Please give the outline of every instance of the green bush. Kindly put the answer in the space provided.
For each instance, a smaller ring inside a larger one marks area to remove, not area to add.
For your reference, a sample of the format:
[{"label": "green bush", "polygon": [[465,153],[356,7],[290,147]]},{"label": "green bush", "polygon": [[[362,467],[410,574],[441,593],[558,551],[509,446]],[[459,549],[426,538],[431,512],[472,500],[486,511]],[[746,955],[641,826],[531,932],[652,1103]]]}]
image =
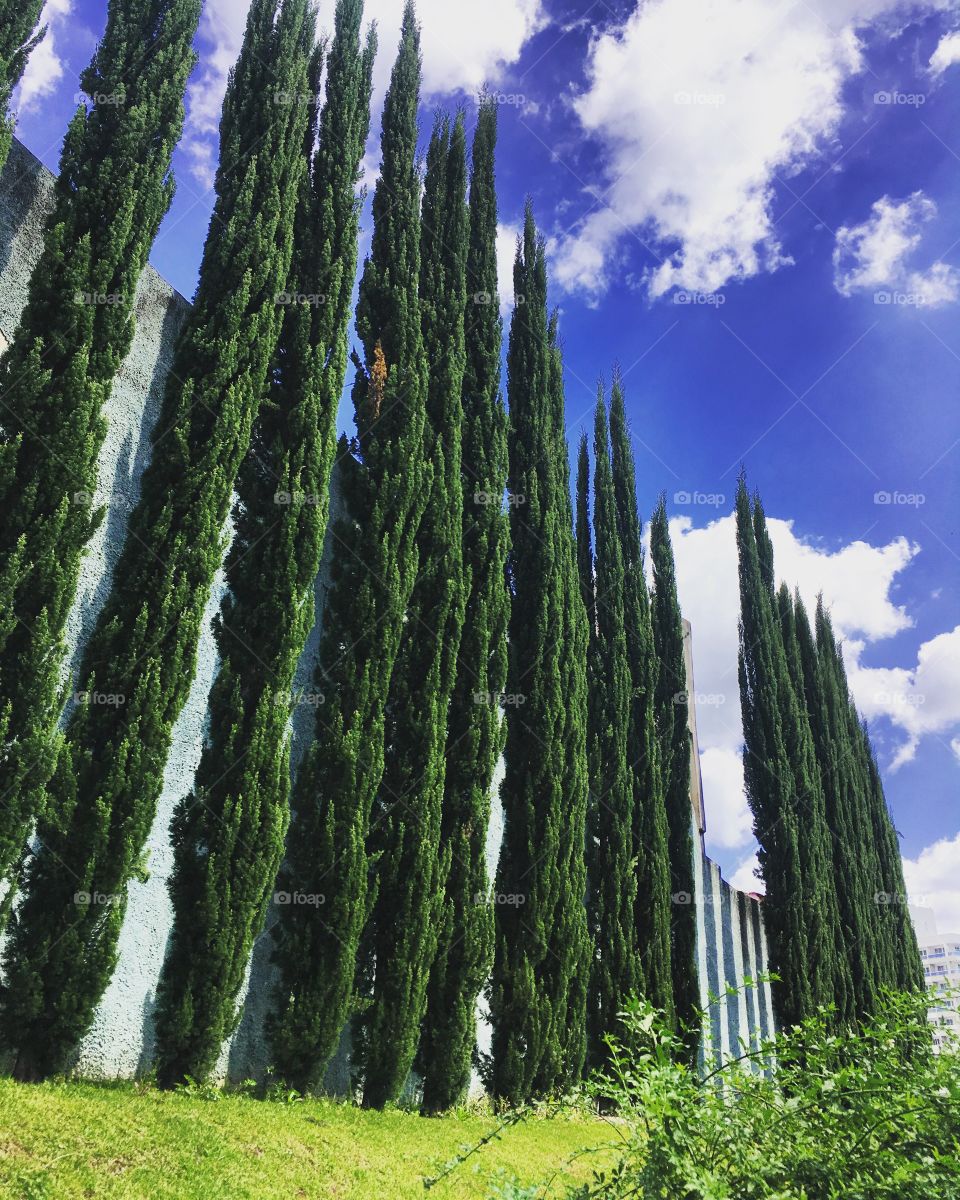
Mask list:
[{"label": "green bush", "polygon": [[834,1014],[824,1010],[735,1060],[699,1074],[685,1064],[679,1040],[650,1005],[633,1000],[623,1015],[624,1037],[610,1040],[610,1067],[588,1085],[592,1097],[618,1113],[615,1124],[624,1141],[618,1163],[569,1195],[579,1198],[701,1200],[950,1200],[960,1197],[960,1054],[933,1054],[924,995],[886,995],[874,1016],[855,1031],[838,1034]]}]

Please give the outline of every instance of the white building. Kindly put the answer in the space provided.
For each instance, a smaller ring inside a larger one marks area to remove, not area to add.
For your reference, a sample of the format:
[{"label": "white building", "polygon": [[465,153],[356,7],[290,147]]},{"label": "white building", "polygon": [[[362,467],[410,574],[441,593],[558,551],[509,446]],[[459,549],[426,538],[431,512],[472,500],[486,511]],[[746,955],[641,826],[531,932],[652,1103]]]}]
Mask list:
[{"label": "white building", "polygon": [[934,1046],[938,1049],[951,1039],[960,1044],[960,933],[941,934],[937,932],[935,919],[930,909],[911,910],[917,934],[925,980],[931,999],[929,1018],[934,1028]]}]

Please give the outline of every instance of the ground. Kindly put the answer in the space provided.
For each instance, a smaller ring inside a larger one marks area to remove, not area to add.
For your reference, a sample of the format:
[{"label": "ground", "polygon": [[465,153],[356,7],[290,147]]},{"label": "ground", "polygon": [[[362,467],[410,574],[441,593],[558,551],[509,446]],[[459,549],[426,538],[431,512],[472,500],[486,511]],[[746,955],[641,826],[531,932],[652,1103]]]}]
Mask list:
[{"label": "ground", "polygon": [[[600,1161],[598,1154],[581,1152],[609,1143],[613,1129],[599,1120],[571,1117],[533,1117],[510,1127],[428,1191],[423,1181],[437,1175],[465,1147],[473,1145],[497,1127],[495,1119],[476,1112],[431,1119],[400,1111],[374,1113],[327,1101],[263,1101],[243,1096],[173,1094],[129,1084],[102,1085],[56,1082],[33,1087],[0,1079],[0,1197],[21,1200],[168,1200],[299,1200],[408,1200],[489,1200],[507,1180],[540,1185],[562,1170],[565,1182],[587,1179]],[[537,1196],[560,1196],[564,1190],[559,1179]]]}]

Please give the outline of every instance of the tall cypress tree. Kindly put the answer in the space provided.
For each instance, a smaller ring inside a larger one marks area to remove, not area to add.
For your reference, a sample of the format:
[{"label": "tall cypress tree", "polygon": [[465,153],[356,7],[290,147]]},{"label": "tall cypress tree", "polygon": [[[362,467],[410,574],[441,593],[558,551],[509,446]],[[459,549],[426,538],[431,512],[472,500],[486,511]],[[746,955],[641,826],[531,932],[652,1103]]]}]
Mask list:
[{"label": "tall cypress tree", "polygon": [[751,502],[742,475],[737,491],[737,531],[741,586],[740,677],[745,746],[744,759],[745,784],[760,848],[759,859],[767,893],[765,912],[771,944],[771,967],[781,976],[773,990],[780,1023],[793,1025],[819,1006],[836,1002],[839,1014],[848,1011],[850,987],[848,960],[839,953],[839,910],[830,854],[830,837],[819,770],[803,702],[803,674],[791,604],[779,604],[774,589],[773,552],[760,499]]},{"label": "tall cypress tree", "polygon": [[13,132],[13,121],[9,110],[12,94],[22,77],[31,54],[46,34],[46,29],[37,29],[43,6],[44,0],[0,0],[0,171],[6,162],[12,142]]},{"label": "tall cypress tree", "polygon": [[442,851],[449,860],[444,911],[430,980],[422,1046],[424,1111],[435,1112],[452,1107],[466,1094],[476,1042],[476,1001],[490,969],[493,953],[493,910],[487,901],[486,837],[490,814],[490,791],[505,732],[498,701],[506,682],[509,599],[505,575],[510,526],[502,502],[507,480],[507,417],[500,395],[501,321],[499,311],[496,250],[497,216],[494,165],[497,129],[496,104],[490,97],[481,100],[472,149],[467,266],[466,357],[462,393],[463,412],[461,474],[464,502],[462,549],[468,592],[448,724],[446,773],[441,832]]},{"label": "tall cypress tree", "polygon": [[[216,629],[220,666],[210,697],[210,728],[192,792],[179,805],[173,827],[175,866],[170,885],[175,920],[159,990],[157,1028],[159,1078],[166,1083],[207,1076],[238,1017],[236,999],[255,936],[260,932],[280,862],[288,820],[289,772],[288,702],[296,666],[314,619],[313,589],[323,547],[337,408],[347,364],[347,332],[356,262],[359,208],[354,189],[368,128],[371,74],[376,45],[372,30],[363,49],[360,40],[362,0],[339,0],[325,83],[326,100],[319,118],[319,141],[314,151],[315,120],[309,123],[305,153],[313,169],[304,173],[290,278],[282,297],[286,311],[269,386],[237,484],[236,535],[227,560],[228,593]],[[323,59],[319,51],[314,57],[317,74]]]},{"label": "tall cypress tree", "polygon": [[[601,393],[596,407],[594,441],[594,530],[596,549],[594,579],[585,578],[585,587],[595,586],[596,621],[590,639],[590,790],[588,856],[589,899],[594,948],[590,1003],[590,1049],[593,1062],[605,1060],[604,1037],[617,1031],[617,1020],[627,998],[643,988],[642,936],[635,922],[638,882],[635,866],[634,771],[628,756],[632,694],[632,682],[626,636],[624,570],[611,465],[605,401]],[[582,571],[589,564],[581,546]]]},{"label": "tall cypress tree", "polygon": [[513,602],[509,627],[508,709],[505,774],[501,794],[506,823],[497,874],[496,939],[490,1002],[493,1025],[492,1089],[498,1099],[515,1103],[562,1088],[579,1075],[585,1056],[586,988],[590,956],[585,906],[586,722],[586,617],[577,577],[568,458],[564,440],[562,370],[554,323],[548,324],[545,254],[528,204],[522,240],[514,266],[515,295],[524,299],[513,311],[508,361],[511,533],[510,576]]},{"label": "tall cypress tree", "polygon": [[[793,598],[794,619],[803,671],[804,695],[824,792],[826,817],[831,836],[830,848],[841,922],[841,941],[837,951],[849,961],[851,986],[845,1018],[871,1013],[874,1008],[882,977],[882,942],[878,911],[873,899],[880,868],[872,831],[863,820],[860,810],[867,780],[849,738],[848,712],[849,696],[836,660],[820,656],[805,606],[798,591]],[[783,587],[780,596],[781,608],[790,603]]]},{"label": "tall cypress tree", "polygon": [[614,376],[611,394],[610,423],[613,480],[618,530],[624,562],[624,616],[632,689],[632,697],[627,754],[634,778],[634,839],[637,879],[636,925],[639,932],[644,991],[651,1001],[672,1020],[674,1015],[671,957],[671,906],[669,837],[660,749],[656,723],[656,692],[657,670],[650,602],[645,577],[636,489],[636,475],[620,377]]},{"label": "tall cypress tree", "polygon": [[368,878],[367,844],[372,807],[383,777],[388,690],[403,635],[418,564],[416,536],[432,480],[424,454],[427,372],[420,312],[420,181],[416,157],[420,63],[419,34],[412,5],[406,4],[400,46],[385,103],[381,136],[382,166],[373,201],[374,241],[361,278],[357,323],[365,358],[353,355],[357,371],[353,396],[358,435],[352,447],[341,441],[344,517],[333,525],[337,546],[326,605],[317,685],[327,701],[318,711],[316,739],[306,754],[293,789],[293,826],[280,883],[283,891],[324,898],[321,906],[285,905],[274,928],[279,979],[270,1027],[274,1064],[280,1077],[304,1091],[316,1087],[352,1011],[358,946],[376,893]]},{"label": "tall cypress tree", "polygon": [[454,683],[467,588],[462,553],[464,500],[461,471],[462,388],[466,354],[464,324],[467,278],[468,221],[464,120],[461,112],[452,124],[444,115],[437,119],[428,151],[422,211],[420,299],[425,351],[430,365],[424,454],[433,483],[416,541],[419,567],[389,692],[386,764],[370,840],[379,884],[370,937],[375,958],[371,1001],[362,1023],[364,1105],[379,1108],[399,1095],[415,1057],[427,1001],[426,992],[443,916],[449,857],[440,853],[448,711]]},{"label": "tall cypress tree", "polygon": [[[178,342],[150,462],[107,602],[87,647],[82,674],[85,693],[116,696],[114,706],[83,704],[73,711],[51,783],[46,817],[39,823],[39,848],[29,865],[28,884],[6,949],[3,1034],[20,1053],[18,1069],[23,1075],[54,1072],[87,1029],[114,968],[128,882],[137,870],[155,811],[172,729],[190,690],[205,603],[223,551],[223,537],[234,481],[246,451],[278,336],[282,309],[276,302],[289,277],[294,216],[305,164],[303,147],[308,114],[309,65],[316,21],[308,0],[253,0],[238,64],[231,76],[224,104],[216,203],[193,310]],[[290,102],[269,104],[271,93]]]},{"label": "tall cypress tree", "polygon": [[[57,756],[56,724],[64,703],[61,670],[65,655],[64,630],[77,588],[83,548],[104,515],[90,503],[97,484],[97,459],[107,430],[101,411],[133,338],[135,290],[155,235],[173,197],[170,158],[182,130],[184,90],[194,59],[191,47],[201,0],[111,0],[104,34],[80,83],[92,101],[77,110],[67,132],[41,255],[31,279],[27,302],[11,344],[0,361],[3,419],[0,433],[0,785],[0,879],[8,879],[21,855]],[[9,72],[23,69],[19,48],[35,22],[34,4],[21,2],[0,24],[0,58]]]},{"label": "tall cypress tree", "polygon": [[699,1039],[697,1015],[700,999],[696,959],[696,909],[688,900],[694,896],[694,839],[691,791],[691,737],[688,722],[686,696],[688,689],[682,617],[678,598],[675,564],[664,495],[662,496],[651,520],[650,541],[654,588],[651,598],[652,625],[658,669],[655,697],[657,734],[660,747],[669,840],[671,906],[671,964],[676,1015],[693,1052]]},{"label": "tall cypress tree", "polygon": [[[816,646],[819,663],[830,690],[832,703],[839,709],[836,718],[838,753],[851,776],[851,818],[858,875],[838,875],[841,880],[858,878],[864,893],[860,900],[860,914],[872,914],[872,920],[860,917],[869,935],[873,951],[876,986],[918,991],[924,984],[914,928],[907,907],[900,848],[884,794],[882,782],[869,736],[851,697],[841,649],[821,597],[815,614]],[[868,993],[860,1002],[864,1010],[872,998]]]}]

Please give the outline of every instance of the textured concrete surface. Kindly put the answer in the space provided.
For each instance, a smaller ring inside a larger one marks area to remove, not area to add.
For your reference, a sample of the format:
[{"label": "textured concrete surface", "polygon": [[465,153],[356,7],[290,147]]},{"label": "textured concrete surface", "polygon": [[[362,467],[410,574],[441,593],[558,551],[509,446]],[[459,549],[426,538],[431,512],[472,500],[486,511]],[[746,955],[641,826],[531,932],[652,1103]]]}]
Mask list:
[{"label": "textured concrete surface", "polygon": [[[173,862],[167,829],[177,802],[190,791],[201,751],[209,692],[217,670],[217,654],[210,623],[224,595],[225,582],[221,571],[210,594],[190,697],[175,728],[162,791],[147,848],[148,879],[130,884],[128,909],[120,941],[118,966],[92,1028],[80,1047],[76,1069],[86,1077],[136,1077],[150,1069],[154,1044],[153,1015],[156,989],[173,917],[166,884]],[[68,629],[72,671],[106,597],[146,464],[175,340],[190,305],[149,267],[140,281],[136,303],[137,332],[106,407],[108,434],[100,457],[97,497],[107,508],[107,517],[89,545]],[[0,348],[11,335],[25,303],[30,274],[40,252],[43,227],[52,203],[52,177],[29,152],[16,141],[0,180]],[[760,904],[730,889],[698,847],[696,862],[700,973],[704,1002],[746,975],[762,970],[766,953]],[[230,1043],[223,1048],[217,1072],[220,1079],[262,1078],[269,1064],[263,1023],[271,993],[270,938],[266,930],[256,943],[244,987],[242,1018]],[[711,1006],[714,1039],[727,1052],[759,1028],[773,1028],[768,989],[752,999]],[[318,620],[300,663],[296,681],[298,692],[316,692],[313,681],[319,638],[319,621],[329,579],[330,540],[315,590]],[[302,703],[291,715],[292,759],[294,769],[312,733],[315,707]],[[350,1090],[349,1039],[346,1035],[326,1080],[330,1090],[343,1094]],[[497,797],[498,771],[488,843],[488,863],[492,880],[502,838],[503,816]],[[694,817],[698,844],[704,824],[698,765],[695,759]],[[477,1028],[482,1051],[488,1049],[490,1033],[480,1001]],[[330,511],[339,504],[334,480]]]}]

